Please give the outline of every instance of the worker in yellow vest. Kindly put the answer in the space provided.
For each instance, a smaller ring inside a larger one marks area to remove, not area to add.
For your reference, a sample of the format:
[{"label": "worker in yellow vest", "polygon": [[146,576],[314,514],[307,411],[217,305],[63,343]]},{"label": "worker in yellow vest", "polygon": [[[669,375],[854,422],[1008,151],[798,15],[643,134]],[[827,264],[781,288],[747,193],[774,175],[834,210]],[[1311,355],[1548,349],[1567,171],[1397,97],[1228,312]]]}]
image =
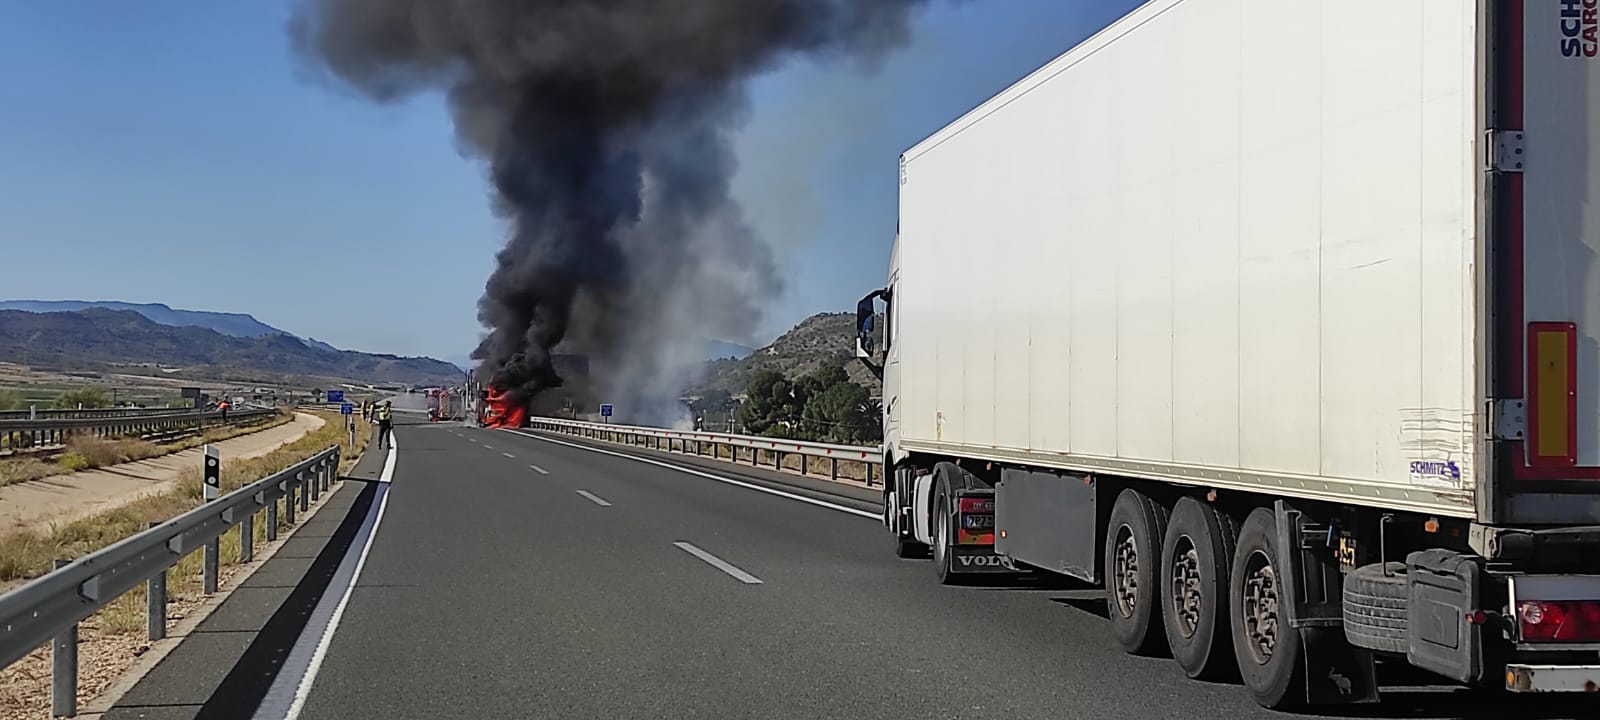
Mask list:
[{"label": "worker in yellow vest", "polygon": [[385,401],[382,405],[377,408],[376,413],[378,423],[379,435],[380,449],[385,449],[389,446],[393,425],[392,420],[393,416],[392,401]]}]

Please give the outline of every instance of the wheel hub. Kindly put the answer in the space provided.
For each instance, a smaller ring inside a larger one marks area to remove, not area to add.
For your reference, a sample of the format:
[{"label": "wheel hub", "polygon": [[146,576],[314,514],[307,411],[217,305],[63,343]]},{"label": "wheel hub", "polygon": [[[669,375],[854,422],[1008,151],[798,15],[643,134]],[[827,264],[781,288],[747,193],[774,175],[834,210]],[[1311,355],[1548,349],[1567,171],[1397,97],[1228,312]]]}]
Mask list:
[{"label": "wheel hub", "polygon": [[1137,547],[1130,527],[1123,525],[1118,529],[1113,561],[1112,577],[1113,591],[1117,611],[1124,617],[1132,617],[1137,604],[1139,591],[1139,560]]},{"label": "wheel hub", "polygon": [[1181,634],[1186,638],[1192,637],[1199,625],[1202,606],[1200,564],[1197,550],[1189,537],[1184,536],[1179,539],[1171,569],[1170,591],[1174,619]]},{"label": "wheel hub", "polygon": [[1244,628],[1251,653],[1258,664],[1265,664],[1270,661],[1273,655],[1279,630],[1278,599],[1278,580],[1270,560],[1262,551],[1255,551],[1250,557],[1246,565],[1242,602]]}]

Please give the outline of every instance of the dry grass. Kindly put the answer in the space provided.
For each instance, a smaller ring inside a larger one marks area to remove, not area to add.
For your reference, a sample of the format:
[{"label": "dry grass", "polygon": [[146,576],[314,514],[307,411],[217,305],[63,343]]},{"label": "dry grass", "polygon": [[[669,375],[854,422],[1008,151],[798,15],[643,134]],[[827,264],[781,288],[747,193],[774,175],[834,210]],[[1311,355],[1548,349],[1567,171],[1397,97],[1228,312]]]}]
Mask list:
[{"label": "dry grass", "polygon": [[33,458],[19,458],[0,460],[0,485],[37,480],[54,475],[163,456],[191,448],[265,430],[292,421],[293,413],[279,412],[264,421],[214,428],[197,435],[177,439],[171,442],[159,443],[133,438],[112,439],[87,436],[75,436],[69,440],[63,453],[52,463]]},{"label": "dry grass", "polygon": [[[54,558],[73,558],[116,541],[201,504],[201,483],[198,470],[186,472],[178,489],[164,495],[147,498],[91,518],[65,524],[46,532],[14,531],[0,535],[0,581],[28,578],[47,571]],[[144,586],[138,586],[80,624],[80,705],[99,694],[147,650]],[[20,661],[0,671],[0,717],[48,717],[49,687],[49,649],[43,646]],[[329,422],[305,437],[259,459],[224,464],[222,480],[225,493],[297,463],[346,438],[338,415],[323,415]],[[201,590],[202,555],[198,551],[185,556],[167,571],[168,631],[204,600]],[[240,533],[237,527],[224,534],[219,543],[222,581],[239,571]],[[371,435],[358,432],[355,449],[343,448],[340,475],[348,473]],[[259,514],[253,526],[253,544],[265,542],[266,527]],[[281,529],[288,527],[280,498],[278,515]]]}]

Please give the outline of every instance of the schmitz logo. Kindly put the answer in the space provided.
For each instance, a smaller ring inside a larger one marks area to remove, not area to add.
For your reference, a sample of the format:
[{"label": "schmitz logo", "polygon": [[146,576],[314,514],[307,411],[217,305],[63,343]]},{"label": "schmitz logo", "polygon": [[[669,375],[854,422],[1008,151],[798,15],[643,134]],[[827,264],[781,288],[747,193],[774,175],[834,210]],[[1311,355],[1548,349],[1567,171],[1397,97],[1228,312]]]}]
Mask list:
[{"label": "schmitz logo", "polygon": [[1600,0],[1559,0],[1560,9],[1559,18],[1561,33],[1561,49],[1563,57],[1577,57],[1594,58],[1600,50]]}]

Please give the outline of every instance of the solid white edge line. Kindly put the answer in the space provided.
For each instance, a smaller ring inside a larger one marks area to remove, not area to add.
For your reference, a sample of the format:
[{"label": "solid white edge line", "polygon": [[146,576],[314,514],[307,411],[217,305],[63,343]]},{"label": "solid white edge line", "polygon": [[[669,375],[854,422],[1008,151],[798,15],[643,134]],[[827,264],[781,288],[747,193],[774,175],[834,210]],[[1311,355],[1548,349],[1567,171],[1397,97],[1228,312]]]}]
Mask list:
[{"label": "solid white edge line", "polygon": [[611,506],[611,503],[585,490],[577,490],[576,492],[580,495],[600,506],[605,507]]},{"label": "solid white edge line", "polygon": [[[387,506],[388,488],[392,481],[397,455],[395,436],[391,435],[384,466],[376,488],[377,495],[364,525],[370,521],[358,555],[347,554],[335,576],[341,575],[353,556],[355,565],[350,570],[345,588],[330,612],[325,612],[332,597],[325,593],[312,613],[312,623],[319,617],[326,616],[327,620],[319,633],[307,633],[316,625],[308,624],[293,646],[285,663],[253,717],[260,720],[296,720],[301,714],[340,621],[363,569]],[[279,709],[274,699],[286,694],[288,682],[295,682],[293,697],[287,708]],[[296,674],[289,670],[304,664],[304,669]],[[314,647],[307,648],[314,639]]]},{"label": "solid white edge line", "polygon": [[746,584],[763,584],[762,580],[690,543],[681,541],[672,543],[677,547],[685,551],[740,581]]},{"label": "solid white edge line", "polygon": [[795,494],[660,461],[564,441],[521,430],[509,430],[517,434],[547,442],[650,464],[688,474],[770,494],[805,503],[875,520],[881,521],[882,515]]},{"label": "solid white edge line", "polygon": [[542,475],[547,475],[550,473],[540,466],[536,465],[530,465],[529,468]]}]

